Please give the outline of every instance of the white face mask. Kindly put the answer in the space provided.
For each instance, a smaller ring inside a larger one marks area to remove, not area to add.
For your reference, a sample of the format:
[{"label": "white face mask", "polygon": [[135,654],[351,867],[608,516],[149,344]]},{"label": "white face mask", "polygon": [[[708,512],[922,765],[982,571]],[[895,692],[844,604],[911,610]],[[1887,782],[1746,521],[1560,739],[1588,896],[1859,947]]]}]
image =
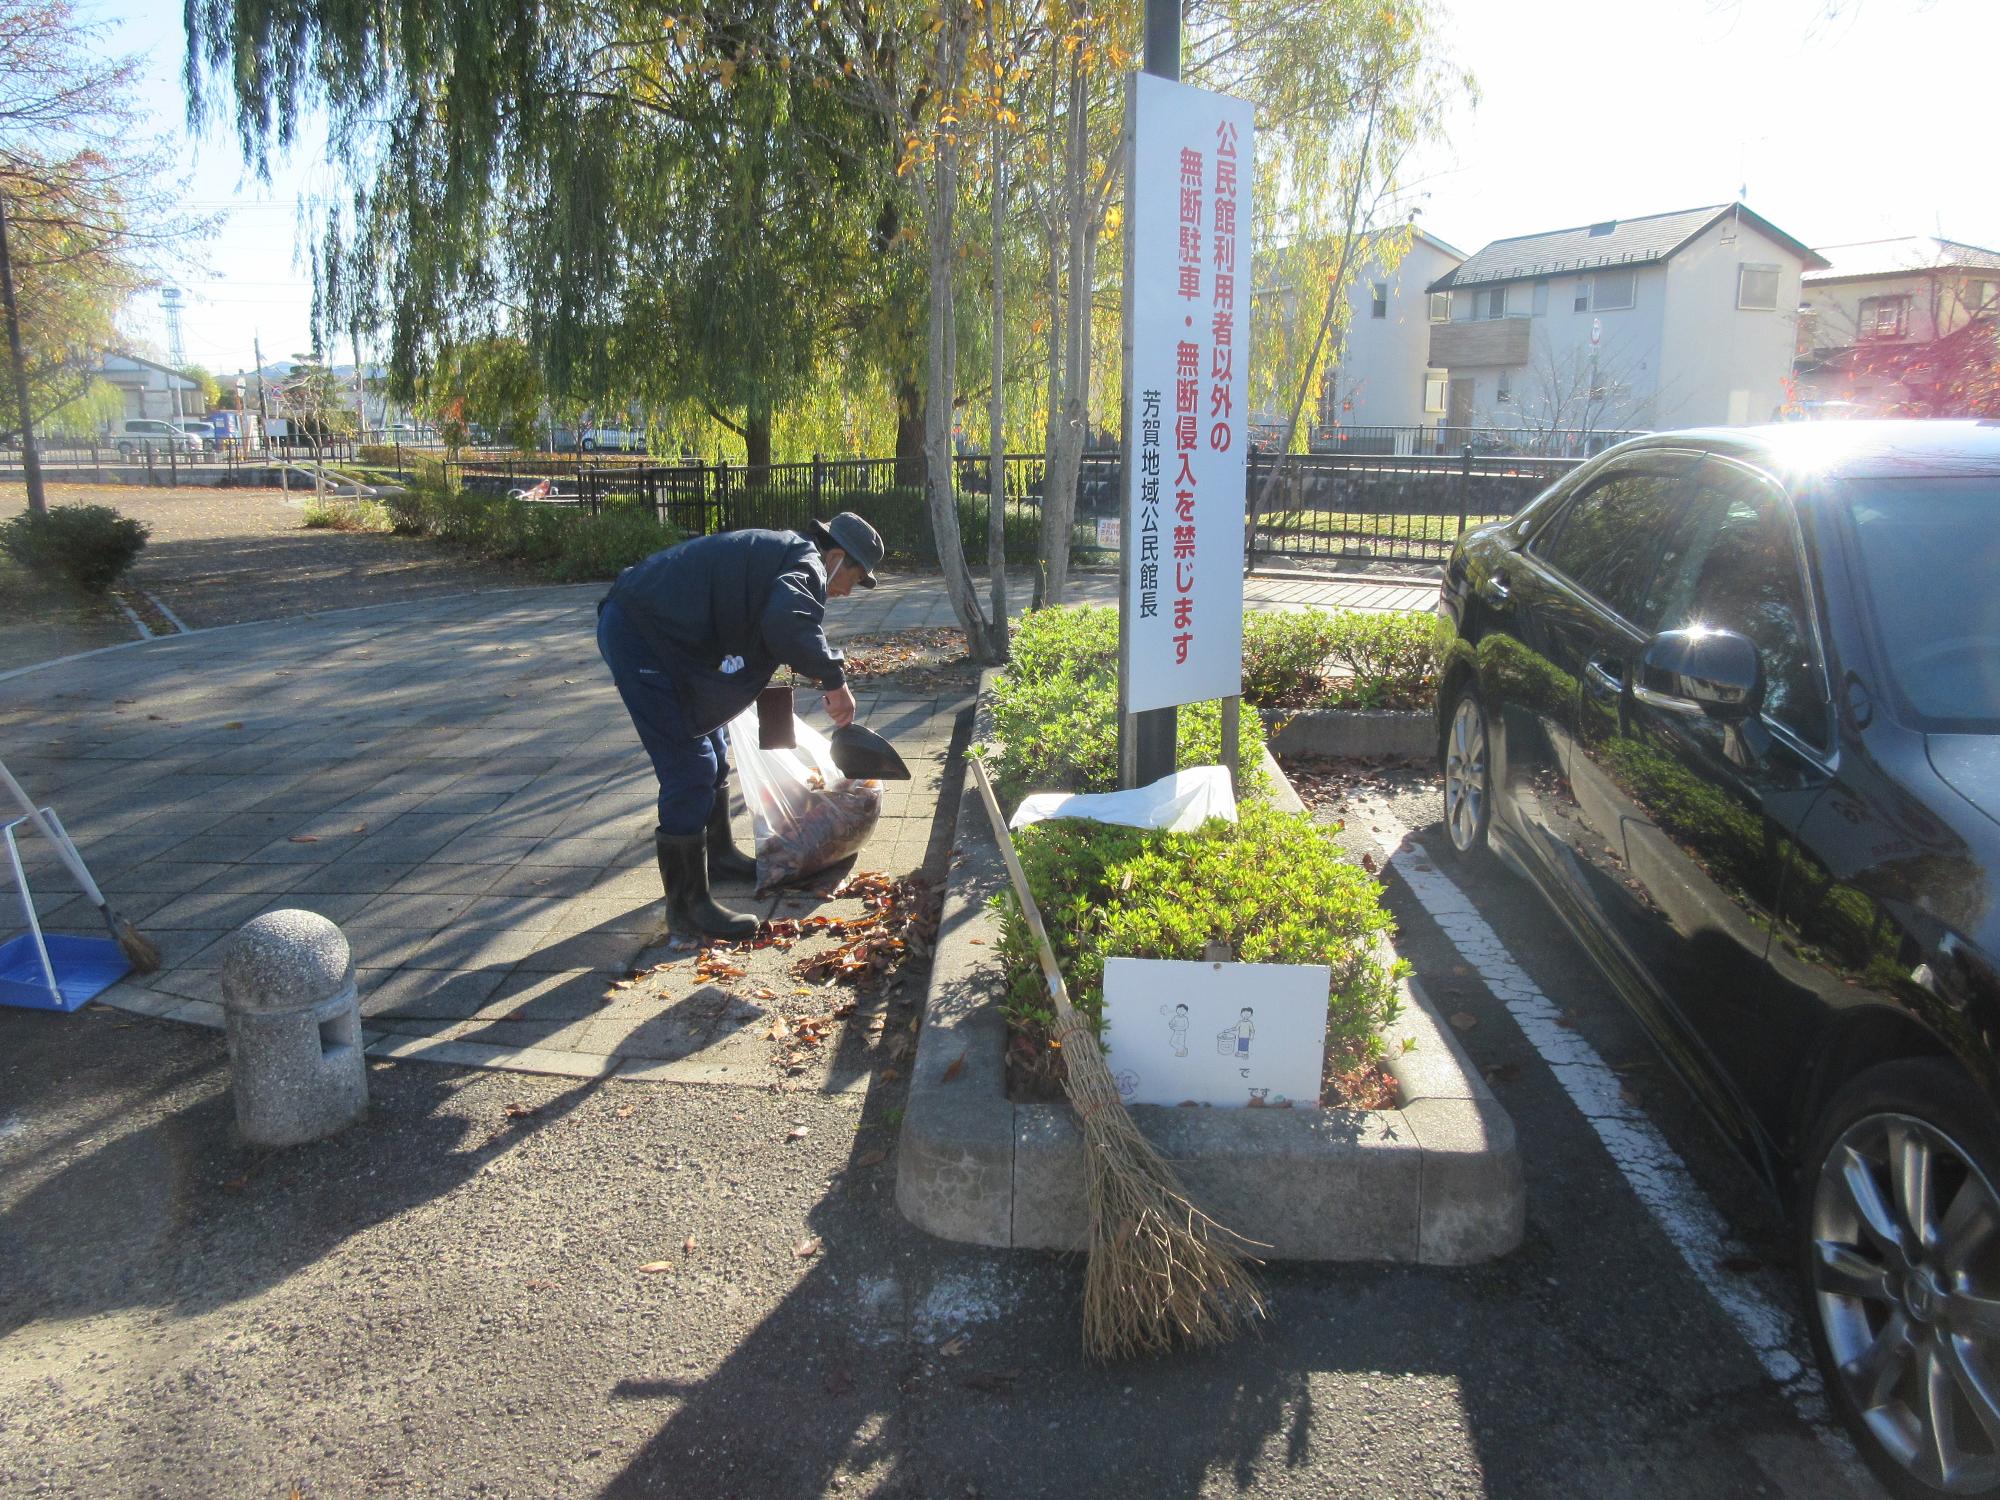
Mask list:
[{"label": "white face mask", "polygon": [[740,671],[745,666],[745,659],[739,655],[732,655],[723,659],[718,670],[727,675],[732,675]]}]

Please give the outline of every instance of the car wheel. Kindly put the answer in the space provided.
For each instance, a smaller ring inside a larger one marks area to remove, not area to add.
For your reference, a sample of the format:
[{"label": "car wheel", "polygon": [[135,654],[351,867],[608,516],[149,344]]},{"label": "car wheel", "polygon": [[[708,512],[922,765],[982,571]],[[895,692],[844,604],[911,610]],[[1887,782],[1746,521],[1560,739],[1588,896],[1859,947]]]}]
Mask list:
[{"label": "car wheel", "polygon": [[1798,1222],[1801,1273],[1814,1345],[1831,1397],[1870,1464],[1893,1490],[1905,1496],[2000,1495],[2000,1191],[2000,1142],[1990,1101],[1953,1065],[1925,1059],[1883,1065],[1856,1078],[1824,1113],[1803,1166]]},{"label": "car wheel", "polygon": [[1490,741],[1486,716],[1475,686],[1468,682],[1459,690],[1445,733],[1442,748],[1446,832],[1453,854],[1463,859],[1475,858],[1485,851],[1491,805]]}]

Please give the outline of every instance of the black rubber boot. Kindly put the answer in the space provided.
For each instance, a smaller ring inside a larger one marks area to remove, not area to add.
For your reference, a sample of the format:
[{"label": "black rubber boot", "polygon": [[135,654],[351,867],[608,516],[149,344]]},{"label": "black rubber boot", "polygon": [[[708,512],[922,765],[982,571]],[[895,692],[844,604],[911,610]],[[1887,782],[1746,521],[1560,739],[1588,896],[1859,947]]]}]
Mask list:
[{"label": "black rubber boot", "polygon": [[667,919],[670,929],[685,936],[703,936],[738,941],[754,936],[760,924],[757,917],[717,905],[710,896],[706,834],[668,835],[656,830],[656,851],[666,897]]},{"label": "black rubber boot", "polygon": [[713,880],[754,881],[756,874],[756,862],[738,850],[734,843],[727,798],[722,792],[718,792],[706,831],[709,875]]}]

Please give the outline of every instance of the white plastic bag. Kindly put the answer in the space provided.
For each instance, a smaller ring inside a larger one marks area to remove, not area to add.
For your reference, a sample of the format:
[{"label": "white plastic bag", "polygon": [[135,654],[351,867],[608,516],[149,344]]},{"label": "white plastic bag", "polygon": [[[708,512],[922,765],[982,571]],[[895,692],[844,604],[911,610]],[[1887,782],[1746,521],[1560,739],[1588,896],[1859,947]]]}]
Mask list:
[{"label": "white plastic bag", "polygon": [[753,822],[760,893],[811,875],[858,851],[877,825],[882,807],[880,782],[843,778],[832,762],[828,740],[800,718],[794,718],[794,749],[763,749],[759,744],[758,714],[754,703],[728,725],[728,745]]},{"label": "white plastic bag", "polygon": [[1009,824],[1015,831],[1049,818],[1082,818],[1105,823],[1178,832],[1191,831],[1213,816],[1235,823],[1238,813],[1228,771],[1222,766],[1203,766],[1174,772],[1144,787],[1100,794],[1035,793],[1024,798]]}]

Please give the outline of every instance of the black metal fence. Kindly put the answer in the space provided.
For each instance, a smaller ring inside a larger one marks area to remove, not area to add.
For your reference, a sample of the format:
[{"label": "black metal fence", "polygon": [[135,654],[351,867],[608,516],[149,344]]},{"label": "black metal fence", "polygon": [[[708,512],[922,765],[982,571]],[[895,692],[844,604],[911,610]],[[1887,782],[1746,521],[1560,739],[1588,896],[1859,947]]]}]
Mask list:
[{"label": "black metal fence", "polygon": [[[1279,460],[1251,450],[1245,496],[1246,534],[1251,561],[1289,556],[1439,562],[1465,528],[1507,516],[1583,461],[1578,457],[1486,456],[1464,449],[1453,455],[1306,454]],[[641,507],[689,536],[752,527],[798,530],[846,508],[861,511],[879,528],[892,555],[927,562],[938,555],[924,488],[922,459],[825,459],[757,466],[688,460],[668,463],[597,456],[587,465],[570,456],[497,456],[451,463],[449,476],[469,488],[519,493],[548,482],[540,499],[597,513],[622,504]],[[1037,553],[1046,472],[1043,454],[1005,455],[1001,497],[1008,561],[1028,563]],[[1117,453],[1082,454],[1073,546],[1084,551],[1097,546],[1097,521],[1119,516],[1122,467]],[[953,475],[963,550],[975,562],[984,560],[990,502],[990,459],[968,455],[953,459]]]},{"label": "black metal fence", "polygon": [[1246,503],[1253,521],[1248,530],[1251,559],[1276,555],[1439,562],[1447,558],[1458,536],[1467,528],[1510,515],[1584,460],[1573,458],[1483,457],[1464,450],[1452,457],[1297,454],[1282,461],[1267,499],[1263,494],[1277,459],[1253,451],[1248,465]]}]

